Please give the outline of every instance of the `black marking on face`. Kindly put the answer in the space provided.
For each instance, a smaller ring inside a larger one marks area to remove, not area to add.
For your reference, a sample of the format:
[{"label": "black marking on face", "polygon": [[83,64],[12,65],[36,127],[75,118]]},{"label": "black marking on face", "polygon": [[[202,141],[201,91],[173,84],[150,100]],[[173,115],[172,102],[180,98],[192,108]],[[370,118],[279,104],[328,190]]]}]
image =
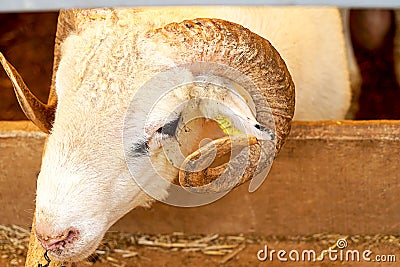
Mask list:
[{"label": "black marking on face", "polygon": [[175,136],[176,131],[178,127],[179,121],[181,117],[181,114],[179,114],[179,116],[175,119],[171,121],[168,122],[158,129],[156,132],[162,134],[167,135],[171,137]]},{"label": "black marking on face", "polygon": [[275,139],[275,133],[271,132],[270,129],[259,124],[255,124],[255,126],[254,127],[259,130],[268,134],[270,134],[268,135],[272,138],[270,139],[273,140]]},{"label": "black marking on face", "polygon": [[148,155],[149,149],[148,141],[146,140],[138,143],[135,143],[132,147],[131,151],[131,155],[134,157],[144,156]]}]

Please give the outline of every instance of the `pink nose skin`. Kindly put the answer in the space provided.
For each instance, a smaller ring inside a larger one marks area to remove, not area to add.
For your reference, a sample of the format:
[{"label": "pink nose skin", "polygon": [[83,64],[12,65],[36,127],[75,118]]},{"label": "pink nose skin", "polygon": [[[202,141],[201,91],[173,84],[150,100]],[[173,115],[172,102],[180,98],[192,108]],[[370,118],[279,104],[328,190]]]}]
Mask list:
[{"label": "pink nose skin", "polygon": [[71,227],[72,228],[69,228],[63,232],[58,234],[48,235],[50,234],[45,234],[36,228],[36,233],[37,237],[44,249],[51,251],[57,250],[59,249],[63,249],[66,244],[68,244],[72,243],[78,238],[79,234],[79,233],[76,229]]}]

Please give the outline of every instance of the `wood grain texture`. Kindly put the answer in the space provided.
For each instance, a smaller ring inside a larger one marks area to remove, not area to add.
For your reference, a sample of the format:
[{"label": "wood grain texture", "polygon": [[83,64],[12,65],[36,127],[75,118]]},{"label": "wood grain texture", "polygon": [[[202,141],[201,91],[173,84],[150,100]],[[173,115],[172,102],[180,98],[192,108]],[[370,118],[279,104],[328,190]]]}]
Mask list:
[{"label": "wood grain texture", "polygon": [[[150,209],[137,209],[129,213],[111,229],[120,231],[154,233],[170,232],[205,233],[259,233],[265,235],[305,235],[324,232],[347,234],[397,234],[400,230],[400,203],[398,199],[400,192],[400,177],[398,172],[400,159],[400,121],[326,121],[324,122],[294,122],[291,133],[264,184],[253,194],[248,193],[246,184],[235,189],[222,199],[207,206],[195,208],[179,208],[157,203]],[[0,194],[0,206],[4,207],[0,221],[1,225],[12,223],[27,226],[31,215],[34,205],[35,178],[39,171],[41,154],[45,137],[40,131],[27,122],[0,122],[0,175],[1,179]],[[37,266],[38,262],[43,263],[43,251],[32,234],[31,250],[26,266]]]},{"label": "wood grain texture", "polygon": [[156,203],[150,210],[136,209],[116,224],[113,229],[156,233],[178,231],[194,233],[256,233],[268,235],[299,235],[326,232],[348,234],[366,234],[389,233],[394,234],[400,232],[400,205],[398,198],[400,191],[400,177],[398,172],[400,157],[400,121],[328,121],[326,122],[295,122],[292,127],[292,132],[278,157],[273,164],[271,172],[260,189],[250,194],[245,184],[235,189],[222,199],[209,205],[197,208],[178,208]]},{"label": "wood grain texture", "polygon": [[[274,162],[271,172],[259,190],[251,194],[247,192],[247,183],[235,189],[222,199],[212,204],[197,208],[177,208],[157,203],[150,209],[137,209],[129,213],[112,228],[113,230],[154,233],[180,231],[192,233],[251,233],[292,235],[325,232],[354,234],[398,233],[400,229],[400,203],[398,199],[400,192],[400,177],[398,172],[400,159],[400,121],[328,121],[326,122],[294,122],[290,135],[279,156]],[[35,177],[39,171],[41,154],[45,136],[33,128],[27,127],[26,123],[16,122],[10,123],[0,122],[0,152],[0,175],[1,179],[0,194],[0,205],[4,207],[0,221],[1,225],[13,223],[28,226],[34,206]]]}]

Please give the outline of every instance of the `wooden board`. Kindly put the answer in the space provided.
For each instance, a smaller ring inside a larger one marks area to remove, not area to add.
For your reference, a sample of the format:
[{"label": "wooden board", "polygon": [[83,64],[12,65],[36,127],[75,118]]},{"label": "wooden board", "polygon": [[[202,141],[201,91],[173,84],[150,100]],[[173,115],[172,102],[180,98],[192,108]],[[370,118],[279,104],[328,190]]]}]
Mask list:
[{"label": "wooden board", "polygon": [[[400,229],[400,203],[398,199],[400,192],[400,121],[353,121],[335,122],[295,122],[291,134],[275,162],[269,175],[260,189],[251,194],[247,192],[247,184],[243,185],[215,203],[200,208],[177,208],[157,203],[150,209],[138,209],[130,213],[114,226],[114,230],[149,232],[153,233],[178,231],[202,233],[222,232],[273,234],[291,235],[324,232],[332,232],[348,234],[398,233]],[[31,129],[26,131],[28,122],[16,122],[10,123],[0,122],[0,204],[3,208],[0,223],[5,224],[12,223],[27,226],[33,215],[34,203],[35,178],[39,172],[41,152],[44,141],[44,135]]]},{"label": "wooden board", "polygon": [[400,192],[400,122],[389,121],[353,122],[314,122],[295,123],[288,141],[275,161],[270,174],[260,189],[254,193],[248,193],[246,184],[238,188],[221,200],[208,206],[187,209],[171,207],[158,203],[149,210],[135,210],[118,223],[114,229],[147,232],[166,232],[175,231],[208,233],[212,232],[223,233],[258,233],[266,235],[292,235],[325,232],[352,234],[399,233],[400,229],[400,203],[398,199]]},{"label": "wooden board", "polygon": [[[397,234],[400,230],[400,203],[398,199],[400,192],[400,121],[331,121],[327,122],[294,122],[291,134],[275,162],[269,175],[261,188],[254,193],[247,193],[247,183],[234,190],[221,200],[206,206],[197,208],[177,208],[158,203],[149,209],[138,208],[119,221],[112,229],[133,232],[157,233],[183,231],[189,233],[256,233],[266,235],[305,235],[323,232],[346,234]],[[39,172],[41,154],[45,136],[28,122],[0,122],[0,206],[3,207],[0,223],[5,224],[13,223],[25,226],[29,225],[34,208],[35,178]],[[27,266],[37,266],[38,259],[43,263],[43,251],[33,237],[31,244],[32,249]]]}]

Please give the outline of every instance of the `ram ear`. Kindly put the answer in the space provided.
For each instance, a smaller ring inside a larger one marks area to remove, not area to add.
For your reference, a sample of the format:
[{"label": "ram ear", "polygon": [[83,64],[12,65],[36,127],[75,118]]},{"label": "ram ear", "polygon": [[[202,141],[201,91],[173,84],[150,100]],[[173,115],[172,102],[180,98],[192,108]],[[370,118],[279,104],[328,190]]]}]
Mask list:
[{"label": "ram ear", "polygon": [[44,104],[33,95],[24,82],[22,78],[16,70],[5,58],[1,52],[0,54],[0,61],[3,67],[11,81],[17,98],[20,105],[23,111],[28,118],[39,128],[46,133],[50,133],[54,119],[57,102],[56,94],[54,92],[50,92],[50,96],[48,102],[48,104]]}]

